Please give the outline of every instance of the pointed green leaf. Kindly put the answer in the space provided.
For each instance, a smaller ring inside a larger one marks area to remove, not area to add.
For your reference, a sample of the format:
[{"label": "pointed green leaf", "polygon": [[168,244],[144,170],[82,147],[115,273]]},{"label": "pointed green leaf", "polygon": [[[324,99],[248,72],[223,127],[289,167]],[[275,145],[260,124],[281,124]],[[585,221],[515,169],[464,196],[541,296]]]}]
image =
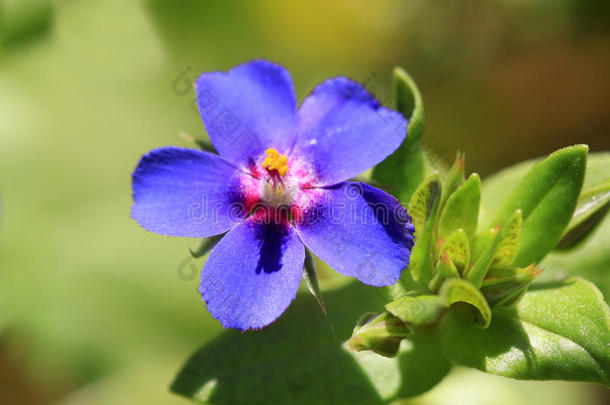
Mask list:
[{"label": "pointed green leaf", "polygon": [[[510,235],[514,234],[514,230],[519,227],[521,220],[521,211],[517,210],[513,214],[506,222],[502,228],[497,232],[497,236],[484,249],[481,255],[469,270],[466,276],[469,281],[477,287],[481,286],[483,280],[486,275],[489,268],[496,257],[497,253],[502,241],[510,241]],[[494,228],[495,233],[497,228]]]},{"label": "pointed green leaf", "polygon": [[419,294],[413,293],[410,295],[404,296],[385,305],[387,311],[408,325],[428,325],[434,323],[439,319],[444,307],[437,295],[427,294]]},{"label": "pointed green leaf", "polygon": [[[610,297],[610,250],[607,242],[610,238],[610,216],[606,215],[584,240],[572,249],[566,250],[554,250],[547,255],[541,265],[545,270],[540,279],[554,279],[558,274],[565,275],[578,275],[596,283],[606,297]],[[513,166],[485,179],[482,184],[481,223],[490,223],[497,207],[501,205],[505,196],[505,190],[513,190],[537,162],[530,160]],[[583,190],[587,190],[607,180],[608,172],[610,165],[610,152],[591,153],[588,158]]]},{"label": "pointed green leaf", "polygon": [[415,229],[415,244],[413,248],[408,268],[413,280],[425,288],[433,276],[434,270],[434,253],[433,238],[435,219],[439,204],[441,191],[441,186],[438,174],[435,174],[419,186],[413,195],[410,202],[408,211],[412,218]]},{"label": "pointed green leaf", "polygon": [[518,379],[548,380],[553,379],[594,382],[608,385],[610,381],[610,311],[598,289],[591,283],[579,278],[539,286],[532,286],[514,309],[504,308],[495,311],[490,327],[484,330],[472,327],[472,315],[466,312],[454,311],[443,317],[441,340],[445,355],[457,364],[475,368],[490,373]]},{"label": "pointed green leaf", "polygon": [[520,247],[514,262],[516,266],[525,266],[531,263],[540,261],[559,241],[573,214],[583,182],[586,164],[588,147],[584,145],[577,145],[558,150],[536,165],[531,169],[516,188],[508,196],[495,217],[494,224],[503,223],[516,209],[521,209],[523,218]]},{"label": "pointed green leaf", "polygon": [[520,235],[522,224],[522,218],[521,211],[517,210],[502,230],[500,238],[498,242],[498,247],[496,252],[491,263],[499,266],[511,264],[518,250],[519,246]]},{"label": "pointed green leaf", "polygon": [[[561,240],[557,246],[558,249],[567,249],[572,247],[585,238],[605,216],[610,207],[610,179],[605,182],[587,189],[584,189],[579,198],[572,218]],[[610,178],[610,170],[608,174]]]},{"label": "pointed green leaf", "polygon": [[451,262],[456,266],[461,275],[464,275],[469,266],[470,256],[470,248],[467,236],[464,230],[460,228],[454,231],[442,244],[439,253],[439,258],[446,254]]},{"label": "pointed green leaf", "polygon": [[475,238],[471,252],[471,264],[475,263],[483,254],[486,251],[496,238],[499,232],[500,228],[495,226],[477,234]]},{"label": "pointed green leaf", "polygon": [[441,286],[445,280],[452,278],[459,278],[460,276],[459,272],[453,263],[449,258],[448,254],[445,252],[441,254],[440,260],[437,262],[436,273],[430,282],[428,286],[429,290],[434,292],[438,291]]},{"label": "pointed green leaf", "polygon": [[433,217],[433,208],[435,204],[440,196],[441,185],[438,173],[436,173],[421,183],[412,196],[408,206],[408,212],[412,219],[413,224],[415,228],[415,236],[419,235],[423,230],[425,224],[430,217]]},{"label": "pointed green leaf", "polygon": [[477,288],[469,282],[465,280],[454,278],[446,281],[441,288],[439,294],[444,306],[449,307],[455,303],[460,302],[468,303],[477,309],[480,315],[479,321],[484,328],[487,328],[491,322],[492,314],[491,310],[485,298]]},{"label": "pointed green leaf", "polygon": [[542,271],[537,268],[533,264],[525,268],[507,267],[492,267],[488,272],[482,284],[481,291],[486,298],[491,307],[500,306],[508,306],[516,304],[531,283]]},{"label": "pointed green leaf", "polygon": [[[567,250],[555,250],[550,253],[541,264],[545,271],[540,278],[554,279],[558,274],[565,275],[576,275],[581,276],[593,282],[600,288],[606,299],[610,299],[610,251],[607,244],[610,239],[610,215],[606,214],[600,221],[578,244]],[[603,183],[608,180],[610,163],[610,152],[601,152],[589,154],[583,190],[589,190]]]},{"label": "pointed green leaf", "polygon": [[465,182],[465,159],[464,154],[458,151],[455,159],[453,164],[443,182],[443,189],[441,201],[441,206],[446,202],[448,197],[460,186]]},{"label": "pointed green leaf", "polygon": [[[481,228],[491,226],[498,207],[502,205],[506,197],[507,190],[514,190],[534,166],[543,159],[532,159],[507,168],[491,176],[485,178],[482,184],[481,215],[480,222]],[[610,152],[598,152],[596,153],[590,153],[587,159],[587,167],[583,186],[581,190],[588,190],[608,181],[608,168],[610,165]]]},{"label": "pointed green leaf", "polygon": [[475,234],[479,212],[480,196],[480,177],[475,173],[470,176],[468,180],[457,189],[454,193],[450,195],[444,208],[443,208],[439,222],[439,233],[441,238],[446,239],[455,230],[460,228],[464,229],[468,237],[472,238]]},{"label": "pointed green leaf", "polygon": [[395,152],[374,168],[371,178],[379,183],[400,201],[408,201],[420,182],[426,177],[429,164],[427,163],[421,146],[424,127],[424,109],[421,95],[413,79],[402,69],[397,67],[393,72],[394,84],[395,109],[403,115],[408,121],[407,136],[404,142]]}]

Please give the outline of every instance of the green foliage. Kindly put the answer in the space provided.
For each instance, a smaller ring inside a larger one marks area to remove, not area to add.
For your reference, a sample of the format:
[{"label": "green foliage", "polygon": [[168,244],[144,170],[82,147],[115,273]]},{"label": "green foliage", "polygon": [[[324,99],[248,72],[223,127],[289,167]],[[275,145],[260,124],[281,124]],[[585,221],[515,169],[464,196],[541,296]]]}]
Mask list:
[{"label": "green foliage", "polygon": [[413,79],[402,69],[397,67],[393,73],[394,85],[395,109],[405,117],[408,122],[406,139],[397,151],[374,168],[372,175],[372,179],[377,182],[400,201],[409,201],[413,193],[420,183],[428,175],[430,166],[421,147],[424,128],[424,109],[421,95]]},{"label": "green foliage", "polygon": [[459,187],[465,182],[465,155],[458,152],[454,161],[454,162],[446,176],[443,183],[443,193],[441,201],[441,204],[444,205],[450,195]]},{"label": "green foliage", "polygon": [[487,328],[491,322],[492,316],[491,310],[485,298],[478,289],[472,284],[465,280],[459,279],[450,279],[444,283],[439,293],[440,299],[446,307],[449,307],[456,303],[461,302],[469,304],[478,310],[480,316],[478,319],[483,328]]},{"label": "green foliage", "polygon": [[[546,280],[553,279],[559,275],[580,275],[594,282],[601,290],[606,298],[610,298],[610,250],[607,243],[610,238],[610,216],[604,215],[599,220],[596,225],[581,233],[579,241],[567,249],[551,251],[540,264],[544,271],[539,279]],[[490,223],[495,209],[502,201],[507,190],[513,190],[536,163],[536,161],[527,161],[508,168],[484,180],[482,184],[481,217],[483,223]],[[582,194],[603,184],[609,180],[610,152],[603,152],[590,154],[587,160],[587,165]],[[579,212],[577,206],[575,213]]]},{"label": "green foliage", "polygon": [[473,328],[471,313],[457,310],[442,318],[444,327],[441,339],[444,352],[453,362],[490,373],[518,379],[557,379],[596,382],[608,385],[610,369],[610,331],[609,327],[610,313],[599,290],[589,282],[576,278],[537,287],[525,295],[516,308],[495,311],[489,329]]},{"label": "green foliage", "polygon": [[546,254],[556,246],[564,232],[572,216],[582,187],[586,165],[588,147],[583,145],[564,148],[555,152],[532,168],[506,199],[492,221],[492,225],[502,223],[519,208],[522,212],[523,224],[519,250],[514,260],[515,265],[522,266],[535,262],[539,262]]},{"label": "green foliage", "polygon": [[[581,192],[587,158],[587,146],[574,146],[557,151],[538,163],[518,168],[505,184],[494,188],[493,203],[479,208],[479,202],[487,198],[476,174],[463,183],[460,156],[441,184],[440,203],[436,204],[431,193],[439,184],[437,175],[424,181],[413,194],[409,208],[415,225],[416,235],[411,274],[421,282],[422,258],[435,258],[425,269],[433,274],[424,291],[411,291],[385,305],[387,312],[375,318],[392,323],[381,333],[369,328],[368,343],[361,341],[358,350],[380,350],[386,341],[395,351],[406,330],[412,336],[426,335],[432,329],[441,342],[444,354],[454,363],[518,379],[561,379],[608,384],[610,349],[607,344],[610,331],[608,307],[599,291],[589,282],[579,279],[536,285],[532,284],[543,270],[534,264],[552,250],[562,237],[577,230],[583,233],[591,232],[580,218],[600,218],[607,208],[605,179]],[[479,213],[483,224],[475,235]],[[610,261],[599,265],[607,271]],[[583,213],[574,212],[577,202]]]},{"label": "green foliage", "polygon": [[[259,331],[242,333],[231,330],[226,331],[217,338],[194,353],[181,369],[171,387],[172,391],[200,403],[228,404],[233,403],[265,404],[272,403],[357,403],[380,404],[392,399],[415,396],[431,388],[449,372],[450,364],[441,353],[437,341],[417,336],[402,342],[395,358],[385,358],[369,352],[353,352],[342,344],[350,334],[356,321],[353,315],[369,310],[382,309],[386,301],[379,289],[353,283],[342,288],[326,292],[325,296],[328,308],[327,318],[310,296],[301,294],[284,315],[273,324]],[[421,373],[420,365],[426,363],[427,373]]]},{"label": "green foliage", "polygon": [[[448,373],[451,363],[517,379],[559,379],[610,384],[610,310],[595,285],[579,278],[535,284],[543,269],[536,264],[558,245],[569,251],[552,253],[543,264],[562,254],[577,255],[579,245],[584,249],[597,238],[586,239],[596,226],[610,239],[610,221],[602,222],[610,201],[608,172],[597,165],[598,157],[591,160],[585,179],[588,147],[581,145],[563,148],[537,163],[528,162],[503,172],[482,183],[475,172],[465,181],[465,160],[460,153],[445,177],[431,170],[420,145],[423,128],[423,107],[418,88],[403,70],[394,71],[396,107],[409,121],[407,139],[394,155],[374,169],[372,178],[402,201],[409,200],[408,211],[415,227],[415,243],[408,268],[398,284],[382,291],[356,284],[326,292],[328,316],[302,295],[277,322],[261,331],[241,334],[227,331],[193,355],[175,379],[172,391],[201,403],[312,403],[360,402],[377,404],[418,395],[438,383]],[[312,294],[325,310],[313,260],[309,254],[303,275]],[[596,245],[592,248],[597,273],[610,268],[610,257]],[[365,313],[356,321],[353,316],[358,313]],[[566,263],[564,256],[555,263]]]},{"label": "green foliage", "polygon": [[493,257],[492,263],[495,265],[508,265],[512,263],[516,255],[519,248],[520,236],[523,221],[522,218],[521,210],[517,210],[509,220],[499,235],[498,247]]},{"label": "green foliage", "polygon": [[472,174],[467,181],[457,188],[448,198],[439,220],[439,236],[444,239],[448,238],[451,233],[457,229],[464,229],[469,239],[472,239],[476,231],[478,218],[478,212],[480,201],[480,177],[476,174]]},{"label": "green foliage", "polygon": [[[469,270],[466,276],[476,287],[480,287],[485,277],[490,266],[495,262],[500,262],[507,259],[504,255],[508,252],[510,255],[510,245],[513,243],[514,235],[518,233],[522,222],[521,211],[517,209],[500,230],[495,229],[491,232],[497,235],[488,243],[475,263]],[[506,252],[501,252],[499,248],[503,248]]]},{"label": "green foliage", "polygon": [[503,267],[492,267],[488,272],[482,284],[481,291],[484,295],[492,308],[498,306],[510,306],[516,303],[526,291],[532,281],[539,276],[540,272],[533,264],[525,268],[518,268],[509,266]]},{"label": "green foliage", "polygon": [[610,171],[608,180],[600,184],[583,189],[578,201],[574,214],[561,240],[557,246],[558,249],[567,249],[574,246],[584,239],[606,214],[610,206]]},{"label": "green foliage", "polygon": [[470,260],[470,245],[465,231],[461,228],[454,231],[443,243],[439,251],[439,256],[442,257],[446,255],[449,260],[455,265],[461,275],[464,275],[469,266]]},{"label": "green foliage", "polygon": [[422,293],[412,293],[412,294],[404,296],[387,304],[385,307],[389,313],[398,318],[408,326],[414,325],[415,326],[428,325],[437,322],[444,307],[437,295]]},{"label": "green foliage", "polygon": [[434,242],[435,219],[438,211],[441,193],[441,183],[438,174],[435,174],[422,183],[416,190],[413,195],[409,204],[409,212],[412,217],[415,228],[415,238],[416,242],[411,254],[410,263],[408,268],[414,281],[425,287],[433,276],[434,272],[433,268],[434,252],[433,248]]}]

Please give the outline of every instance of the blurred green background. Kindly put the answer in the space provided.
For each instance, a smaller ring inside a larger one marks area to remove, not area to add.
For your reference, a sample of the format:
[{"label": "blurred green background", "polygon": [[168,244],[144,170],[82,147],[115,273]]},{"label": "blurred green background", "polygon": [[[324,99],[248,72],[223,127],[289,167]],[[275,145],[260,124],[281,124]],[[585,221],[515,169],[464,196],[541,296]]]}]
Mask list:
[{"label": "blurred green background", "polygon": [[[221,2],[152,0],[148,1],[112,0],[0,0],[0,404],[187,404],[167,391],[175,372],[192,351],[222,330],[208,314],[196,290],[202,261],[189,260],[188,248],[197,246],[197,240],[162,237],[142,230],[129,217],[131,198],[130,176],[140,156],[152,148],[167,145],[189,146],[177,132],[206,136],[195,106],[191,83],[201,71],[225,69],[260,56],[281,63],[291,71],[299,100],[321,79],[343,74],[363,82],[383,100],[389,100],[391,68],[402,65],[420,85],[426,106],[427,132],[435,159],[450,163],[457,149],[466,152],[468,169],[486,175],[520,160],[540,156],[567,144],[588,143],[593,151],[610,150],[610,1],[524,0],[294,1]],[[517,382],[460,368],[417,403],[526,404],[538,399],[559,404],[597,404],[607,400],[607,390],[584,384]]]}]

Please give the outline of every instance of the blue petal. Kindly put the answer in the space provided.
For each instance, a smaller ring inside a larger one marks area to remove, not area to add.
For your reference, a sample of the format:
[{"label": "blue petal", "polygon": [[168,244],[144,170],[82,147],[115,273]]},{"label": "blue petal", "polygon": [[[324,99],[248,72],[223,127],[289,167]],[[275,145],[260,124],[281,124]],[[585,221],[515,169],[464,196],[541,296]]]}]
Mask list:
[{"label": "blue petal", "polygon": [[403,269],[407,267],[413,243],[413,234],[414,228],[406,211],[395,198],[379,189],[360,183],[347,182],[325,189],[324,194],[314,207],[306,211],[300,221],[296,223],[297,231],[303,243],[325,262],[343,275],[355,277],[364,283],[376,286],[385,286],[393,284],[399,279]]},{"label": "blue petal", "polygon": [[243,219],[246,213],[242,204],[237,177],[240,172],[220,157],[211,153],[190,149],[167,147],[151,151],[141,159],[133,175],[133,193],[134,203],[132,207],[131,216],[145,229],[162,235],[190,237],[205,237],[224,233]]},{"label": "blue petal", "polygon": [[199,290],[211,314],[227,328],[233,327],[243,330],[261,328],[271,323],[283,313],[295,297],[301,280],[304,260],[304,247],[293,227],[287,224],[261,223],[251,217],[227,233],[211,253],[203,269]]},{"label": "blue petal", "polygon": [[197,101],[199,110],[212,143],[221,156],[236,164],[246,165],[260,155],[267,148],[273,147],[284,154],[293,147],[295,136],[294,130],[296,119],[296,100],[292,80],[288,72],[282,66],[263,60],[259,60],[240,65],[227,72],[217,72],[203,73],[196,82]]},{"label": "blue petal", "polygon": [[312,93],[305,99],[298,112],[298,132],[295,153],[306,157],[314,166],[320,178],[318,185],[333,185],[356,176],[385,159],[399,147],[406,135],[406,121],[399,113],[381,106],[367,90],[359,84],[342,77],[327,80],[316,87]]}]

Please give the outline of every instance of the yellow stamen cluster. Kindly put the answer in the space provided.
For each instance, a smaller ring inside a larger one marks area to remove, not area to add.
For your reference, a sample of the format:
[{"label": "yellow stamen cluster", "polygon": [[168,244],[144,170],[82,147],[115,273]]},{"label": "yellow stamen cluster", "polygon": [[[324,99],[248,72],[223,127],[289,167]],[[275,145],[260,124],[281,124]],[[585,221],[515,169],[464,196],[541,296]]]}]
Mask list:
[{"label": "yellow stamen cluster", "polygon": [[287,173],[288,169],[288,160],[286,155],[282,155],[274,148],[270,148],[265,151],[267,156],[265,158],[262,163],[262,167],[266,169],[270,172],[274,171],[282,177]]}]

